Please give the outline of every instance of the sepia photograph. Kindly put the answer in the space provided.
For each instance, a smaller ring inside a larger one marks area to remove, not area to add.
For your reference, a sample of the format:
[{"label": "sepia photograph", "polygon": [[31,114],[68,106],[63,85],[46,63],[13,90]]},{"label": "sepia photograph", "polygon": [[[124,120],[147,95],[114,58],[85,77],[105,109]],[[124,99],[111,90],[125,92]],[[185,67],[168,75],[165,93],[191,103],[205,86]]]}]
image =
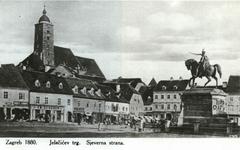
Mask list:
[{"label": "sepia photograph", "polygon": [[[119,1],[93,1],[0,1],[0,114],[0,138],[7,138],[130,138],[231,138],[240,136],[240,23],[240,1]],[[49,145],[64,145],[64,140],[50,140]],[[112,145],[124,145],[120,141],[116,142],[112,141]],[[37,142],[32,140],[26,142]]]}]

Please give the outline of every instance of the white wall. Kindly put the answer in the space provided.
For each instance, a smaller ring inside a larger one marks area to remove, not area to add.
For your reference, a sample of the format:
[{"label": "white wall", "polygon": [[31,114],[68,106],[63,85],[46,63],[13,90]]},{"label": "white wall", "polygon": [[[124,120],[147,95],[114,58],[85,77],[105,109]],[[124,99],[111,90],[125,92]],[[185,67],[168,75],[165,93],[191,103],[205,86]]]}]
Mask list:
[{"label": "white wall", "polygon": [[144,110],[144,106],[143,101],[141,95],[137,94],[134,93],[131,98],[130,103],[130,107],[129,105],[130,109],[130,114],[137,115],[135,116],[140,116],[142,112],[143,114]]},{"label": "white wall", "polygon": [[[65,109],[61,110],[63,111],[62,121],[65,122],[67,122],[67,117],[68,119],[67,112],[69,112],[73,113],[73,96],[71,95],[60,94],[44,93],[30,92],[30,105],[33,104],[37,105],[37,106],[61,106]],[[40,103],[38,104],[36,104],[36,97],[40,97]],[[35,118],[34,113],[31,109],[31,118]],[[48,104],[45,104],[45,97],[48,97]],[[58,105],[58,98],[62,99],[61,100],[61,105]],[[44,107],[42,107],[41,112],[41,113],[45,113],[45,111]],[[70,105],[68,105],[68,99],[70,99]],[[53,110],[50,112],[54,114],[54,111]],[[54,107],[53,109],[55,109]]]}]

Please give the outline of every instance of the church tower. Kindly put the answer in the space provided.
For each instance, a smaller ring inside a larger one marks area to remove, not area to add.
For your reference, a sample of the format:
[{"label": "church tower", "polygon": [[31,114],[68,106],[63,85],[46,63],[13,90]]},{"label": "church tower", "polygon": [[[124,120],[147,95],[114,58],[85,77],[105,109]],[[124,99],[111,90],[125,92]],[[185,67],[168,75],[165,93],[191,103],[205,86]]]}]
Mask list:
[{"label": "church tower", "polygon": [[39,20],[39,21],[36,25],[35,23],[35,28],[34,47],[34,54],[39,56],[40,60],[42,60],[43,63],[45,67],[45,69],[54,67],[54,34],[53,25],[50,21],[46,14],[47,12],[45,9],[45,5],[42,13],[43,13]]}]

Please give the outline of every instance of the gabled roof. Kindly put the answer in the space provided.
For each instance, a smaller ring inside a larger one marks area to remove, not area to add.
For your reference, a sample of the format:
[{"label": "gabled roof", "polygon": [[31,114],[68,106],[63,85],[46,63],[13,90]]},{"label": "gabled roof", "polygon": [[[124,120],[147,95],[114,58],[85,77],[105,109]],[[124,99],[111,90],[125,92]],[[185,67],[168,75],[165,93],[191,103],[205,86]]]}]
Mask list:
[{"label": "gabled roof", "polygon": [[28,89],[28,88],[20,73],[20,72],[17,67],[16,67],[12,64],[5,64],[7,65],[2,65],[0,69],[0,87],[11,88],[15,88]]},{"label": "gabled roof", "polygon": [[[76,85],[78,88],[78,93],[74,93],[74,96],[82,98],[95,99],[99,99],[97,100],[104,99],[105,99],[104,95],[98,95],[95,93],[98,89],[98,88],[94,83],[93,81],[89,80],[74,78],[67,78],[65,79],[71,89],[73,89]],[[86,88],[86,92],[85,94],[80,91],[85,87]],[[90,95],[89,90],[93,89],[94,89],[94,91],[92,95],[91,93]]]},{"label": "gabled roof", "polygon": [[101,89],[102,93],[104,94],[106,102],[107,101],[116,102],[124,103],[128,103],[130,102],[121,95],[118,97],[116,91],[115,91],[109,86],[104,85],[100,84],[96,84],[99,89]]},{"label": "gabled roof", "polygon": [[131,99],[133,94],[139,94],[139,95],[141,94],[137,92],[131,85],[127,84],[120,84],[120,92],[123,97],[124,97],[130,102]]},{"label": "gabled roof", "polygon": [[188,81],[190,80],[161,80],[154,89],[154,91],[184,91],[188,85]]},{"label": "gabled roof", "polygon": [[152,79],[149,83],[148,86],[156,86],[157,84],[156,80],[153,78]]},{"label": "gabled roof", "polygon": [[[65,66],[69,69],[74,71],[76,73],[75,76],[79,76],[93,80],[100,81],[102,81],[101,82],[105,80],[105,77],[94,59],[87,58],[75,56],[72,52],[71,49],[57,46],[54,46],[54,59],[55,67],[60,65],[64,65]],[[19,62],[19,66],[26,66],[27,68],[27,70],[36,71],[43,71],[45,70],[44,65],[40,59],[39,56],[33,53],[30,55],[20,63]],[[77,69],[84,70],[83,73],[84,74],[77,74]]]},{"label": "gabled roof", "polygon": [[78,62],[82,67],[87,69],[85,74],[84,75],[90,76],[94,76],[98,77],[105,78],[105,77],[99,67],[94,59],[87,58],[76,56],[76,58]]},{"label": "gabled roof", "polygon": [[234,76],[232,74],[229,78],[228,83],[226,90],[227,93],[232,94],[240,94],[240,76],[236,76],[238,75]]},{"label": "gabled roof", "polygon": [[141,93],[144,105],[151,105],[153,102],[153,91],[154,87],[142,86],[139,91]]},{"label": "gabled roof", "polygon": [[[47,93],[58,94],[64,94],[71,95],[73,94],[66,81],[61,77],[57,77],[56,75],[52,75],[47,73],[32,71],[22,71],[22,73],[21,73],[24,80],[29,88],[31,92]],[[38,88],[35,84],[36,80],[38,80],[40,84],[40,85]],[[47,87],[46,84],[49,80],[50,84],[50,87]],[[59,84],[62,83],[63,87],[62,90],[60,87],[59,89]]]},{"label": "gabled roof", "polygon": [[34,71],[32,70],[39,71],[44,71],[45,67],[44,69],[44,65],[43,63],[40,59],[36,54],[33,53],[31,54],[21,62],[20,62],[18,66],[20,67],[25,66],[29,69],[27,70],[31,70]]},{"label": "gabled roof", "polygon": [[68,48],[61,47],[57,46],[54,46],[54,52],[55,66],[57,66],[61,64],[63,64],[72,68],[74,68],[78,66],[79,64],[71,50]]}]

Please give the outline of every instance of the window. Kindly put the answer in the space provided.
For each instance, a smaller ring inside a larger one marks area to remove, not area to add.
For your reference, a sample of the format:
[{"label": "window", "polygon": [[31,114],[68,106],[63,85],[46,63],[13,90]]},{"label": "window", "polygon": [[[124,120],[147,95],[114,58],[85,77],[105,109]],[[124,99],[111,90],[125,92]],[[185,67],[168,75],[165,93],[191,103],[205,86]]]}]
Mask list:
[{"label": "window", "polygon": [[158,105],[155,105],[155,108],[158,109]]},{"label": "window", "polygon": [[89,103],[87,103],[86,107],[89,107]]},{"label": "window", "polygon": [[158,95],[155,95],[155,99],[158,99]]},{"label": "window", "polygon": [[164,105],[162,103],[161,107],[162,111],[164,109]]},{"label": "window", "polygon": [[70,104],[71,106],[71,100],[69,98],[67,102],[69,106]]},{"label": "window", "polygon": [[63,89],[63,84],[61,83],[59,83],[59,89]]},{"label": "window", "polygon": [[161,95],[161,99],[164,99],[164,95]]},{"label": "window", "polygon": [[167,98],[170,99],[170,95],[168,95]]},{"label": "window", "polygon": [[168,104],[167,107],[167,109],[170,109],[170,104]]},{"label": "window", "polygon": [[174,94],[174,99],[178,98],[176,97],[178,96]]},{"label": "window", "polygon": [[25,99],[25,93],[19,93],[19,100],[24,99]]},{"label": "window", "polygon": [[116,104],[116,111],[118,111],[119,105],[120,104]]},{"label": "window", "polygon": [[177,105],[175,103],[174,105],[174,109],[176,112],[177,108]]},{"label": "window", "polygon": [[45,97],[45,104],[48,104],[48,97]]},{"label": "window", "polygon": [[122,111],[125,111],[125,107],[122,107]]},{"label": "window", "polygon": [[51,39],[49,38],[51,37],[47,37],[47,40]]},{"label": "window", "polygon": [[35,84],[36,87],[40,87],[41,86],[39,80],[37,80],[36,79]]},{"label": "window", "polygon": [[8,92],[4,92],[4,99],[8,99]]},{"label": "window", "polygon": [[147,109],[149,108],[145,107],[145,111],[149,110]]},{"label": "window", "polygon": [[94,104],[94,109],[96,106],[96,101]]},{"label": "window", "polygon": [[78,101],[78,107],[80,107],[80,101]]},{"label": "window", "polygon": [[61,98],[58,98],[58,105],[61,105]]},{"label": "window", "polygon": [[39,104],[40,102],[40,97],[36,97],[36,104]]},{"label": "window", "polygon": [[74,93],[76,93],[77,95],[78,91],[78,86],[75,86],[74,89]]},{"label": "window", "polygon": [[230,101],[233,101],[233,97],[230,97]]},{"label": "window", "polygon": [[128,108],[126,106],[126,111],[128,111]]},{"label": "window", "polygon": [[46,83],[46,87],[49,88],[50,88],[50,81],[47,81]]},{"label": "window", "polygon": [[50,32],[48,29],[47,31],[48,35]]},{"label": "window", "polygon": [[152,107],[149,107],[149,110],[152,111]]}]

